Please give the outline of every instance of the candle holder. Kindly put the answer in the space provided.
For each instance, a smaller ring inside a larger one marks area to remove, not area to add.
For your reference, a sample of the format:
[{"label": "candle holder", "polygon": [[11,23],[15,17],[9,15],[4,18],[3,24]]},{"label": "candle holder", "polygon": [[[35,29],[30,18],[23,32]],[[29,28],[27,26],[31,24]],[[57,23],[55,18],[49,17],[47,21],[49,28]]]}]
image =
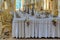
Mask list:
[{"label": "candle holder", "polygon": [[32,11],[31,15],[34,16],[34,4],[32,4]]}]

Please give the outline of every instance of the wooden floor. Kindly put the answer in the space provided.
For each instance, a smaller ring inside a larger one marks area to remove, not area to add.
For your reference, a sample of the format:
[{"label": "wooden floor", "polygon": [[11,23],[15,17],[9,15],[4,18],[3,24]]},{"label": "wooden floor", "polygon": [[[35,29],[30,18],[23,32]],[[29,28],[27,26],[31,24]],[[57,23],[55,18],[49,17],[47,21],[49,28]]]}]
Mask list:
[{"label": "wooden floor", "polygon": [[[10,36],[9,38],[5,38],[5,39],[4,38],[0,38],[0,40],[55,40],[60,40],[60,39],[17,39],[13,38]],[[4,37],[4,36],[3,35],[3,37]]]},{"label": "wooden floor", "polygon": [[11,34],[8,38],[5,38],[4,35],[1,39],[0,37],[0,40],[60,40],[60,38],[58,39],[42,39],[44,38],[40,39],[20,39],[12,38]]},{"label": "wooden floor", "polygon": [[0,39],[1,40],[60,40],[60,39]]},{"label": "wooden floor", "polygon": [[16,39],[12,38],[8,38],[6,39],[0,39],[1,40],[60,40],[60,39]]}]

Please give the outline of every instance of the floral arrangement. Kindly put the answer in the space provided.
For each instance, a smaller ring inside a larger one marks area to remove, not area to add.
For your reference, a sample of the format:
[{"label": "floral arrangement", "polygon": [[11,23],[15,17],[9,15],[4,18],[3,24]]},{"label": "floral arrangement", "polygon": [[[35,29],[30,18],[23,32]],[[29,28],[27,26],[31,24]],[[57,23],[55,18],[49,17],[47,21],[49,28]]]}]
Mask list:
[{"label": "floral arrangement", "polygon": [[56,28],[57,23],[56,19],[53,19],[52,22],[52,23]]},{"label": "floral arrangement", "polygon": [[25,21],[27,25],[28,27],[30,23],[30,22],[29,18],[28,20],[27,18]]}]

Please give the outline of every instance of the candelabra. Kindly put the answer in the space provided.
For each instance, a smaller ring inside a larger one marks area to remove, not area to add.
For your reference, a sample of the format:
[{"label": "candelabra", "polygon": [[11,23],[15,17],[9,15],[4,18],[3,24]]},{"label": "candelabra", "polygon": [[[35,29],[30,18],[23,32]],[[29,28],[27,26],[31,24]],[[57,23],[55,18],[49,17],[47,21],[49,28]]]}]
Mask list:
[{"label": "candelabra", "polygon": [[32,12],[31,14],[33,17],[34,13],[34,4],[32,4]]}]

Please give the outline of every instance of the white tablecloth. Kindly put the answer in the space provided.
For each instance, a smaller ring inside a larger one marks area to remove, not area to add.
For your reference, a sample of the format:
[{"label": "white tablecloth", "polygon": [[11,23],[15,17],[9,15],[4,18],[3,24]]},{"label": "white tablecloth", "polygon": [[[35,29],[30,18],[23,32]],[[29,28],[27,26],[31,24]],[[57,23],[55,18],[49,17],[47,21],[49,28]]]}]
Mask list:
[{"label": "white tablecloth", "polygon": [[29,25],[28,27],[26,21],[25,23],[25,18],[17,18],[13,20],[12,29],[12,37],[14,37],[19,38],[17,37],[22,38],[20,37],[25,38],[36,37],[34,38],[40,37],[38,38],[45,37],[60,37],[60,19],[59,18],[55,18],[57,21],[57,26],[55,27],[52,23],[53,18],[49,18],[39,19],[29,18]]}]

